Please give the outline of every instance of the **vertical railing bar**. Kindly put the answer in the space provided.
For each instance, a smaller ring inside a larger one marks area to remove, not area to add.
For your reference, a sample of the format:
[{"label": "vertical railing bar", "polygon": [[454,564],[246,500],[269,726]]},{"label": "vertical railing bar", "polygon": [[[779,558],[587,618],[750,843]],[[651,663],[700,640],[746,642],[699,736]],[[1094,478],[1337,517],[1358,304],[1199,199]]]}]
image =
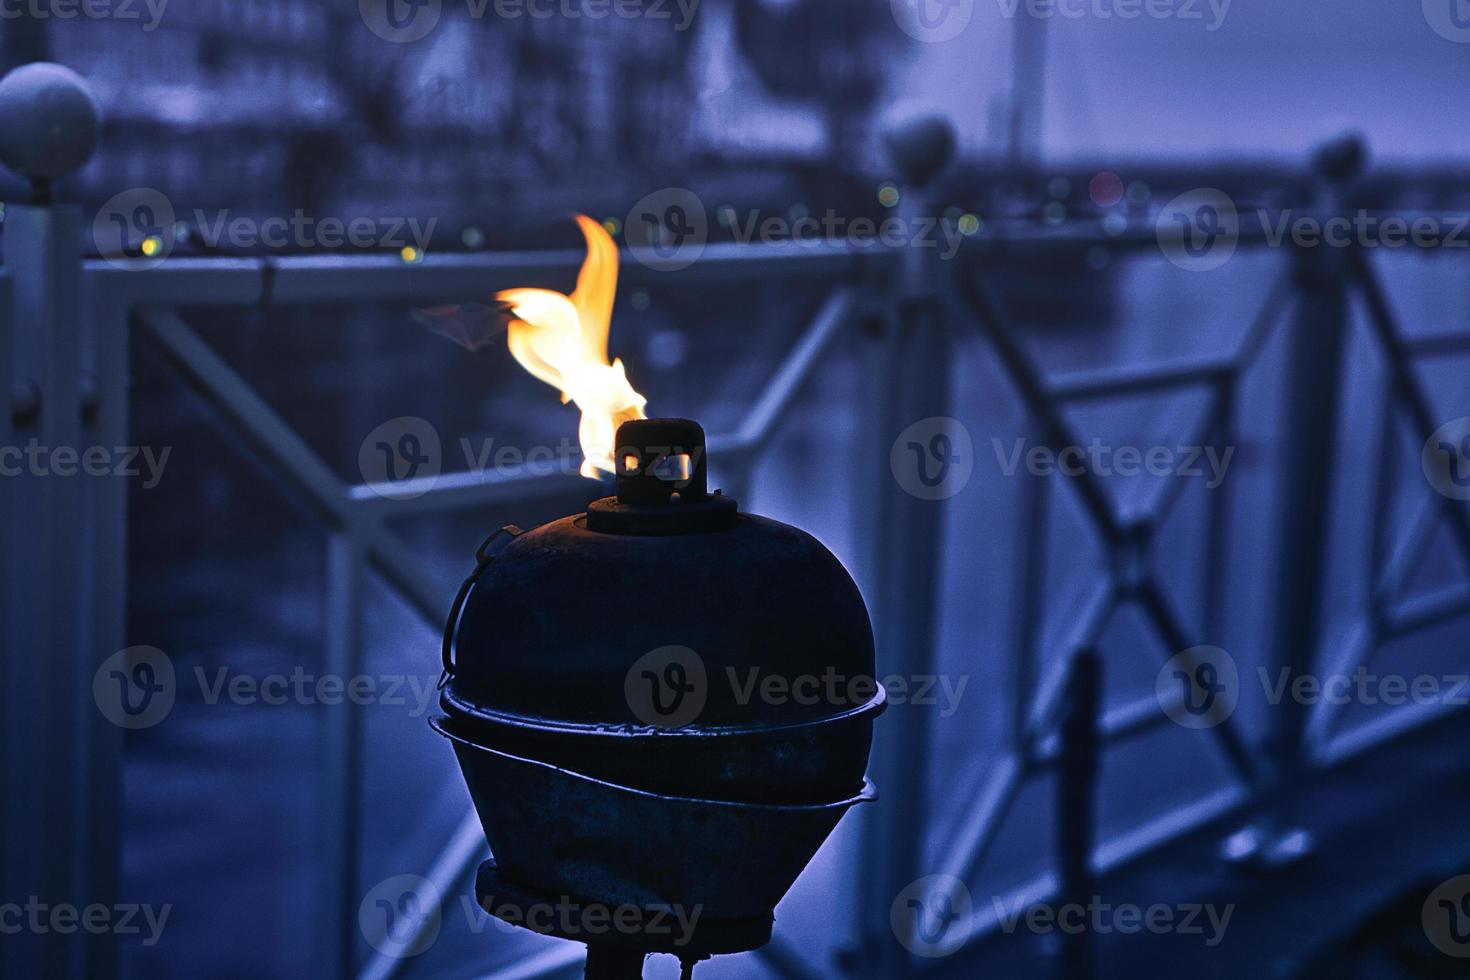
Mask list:
[{"label": "vertical railing bar", "polygon": [[[1282,411],[1281,496],[1272,535],[1280,557],[1270,617],[1270,643],[1266,658],[1268,668],[1296,677],[1316,669],[1316,654],[1323,641],[1324,599],[1331,549],[1328,501],[1338,460],[1337,432],[1350,316],[1348,264],[1342,249],[1297,249],[1294,253],[1297,303],[1295,317],[1286,342],[1283,382],[1286,396]],[[1277,867],[1301,857],[1310,847],[1308,836],[1296,826],[1295,810],[1302,770],[1309,764],[1304,745],[1308,719],[1305,705],[1295,698],[1283,698],[1268,707],[1263,745],[1266,763],[1254,785],[1256,810],[1251,827],[1237,832],[1226,845],[1226,853],[1238,863]],[[1328,187],[1323,211],[1335,213],[1344,206],[1338,189]],[[1223,737],[1229,729],[1229,722],[1214,729]]]},{"label": "vertical railing bar", "polygon": [[[10,650],[21,649],[17,643],[18,599],[13,593],[15,580],[8,574],[19,551],[18,543],[20,515],[14,480],[0,478],[0,566],[7,574],[0,576],[0,785],[9,794],[21,780],[12,764],[10,746],[18,746],[22,720],[19,713],[9,710],[11,693],[19,689],[9,674]],[[11,445],[15,437],[13,416],[12,393],[19,380],[13,373],[18,317],[14,308],[11,270],[0,268],[0,446]],[[10,806],[0,806],[0,895],[15,894],[9,873],[11,862],[8,852],[19,838],[14,829],[15,816]],[[0,952],[0,973],[5,969],[5,956]],[[0,235],[0,244],[9,245],[6,236]]]},{"label": "vertical railing bar", "polygon": [[1378,604],[1390,544],[1393,509],[1397,501],[1395,482],[1396,468],[1393,464],[1393,457],[1398,448],[1396,406],[1391,393],[1384,393],[1380,407],[1377,458],[1378,464],[1375,471],[1373,512],[1370,516],[1371,538],[1369,566],[1366,570],[1369,602],[1374,605]]},{"label": "vertical railing bar", "polygon": [[[355,911],[359,900],[357,867],[361,830],[360,796],[362,779],[361,712],[352,698],[343,698],[339,704],[323,706],[322,772],[321,781],[323,799],[318,815],[319,850],[323,892],[320,909],[325,921],[319,948],[324,960],[318,976],[344,979],[353,975],[357,939]],[[364,571],[364,546],[353,528],[332,532],[327,539],[326,671],[347,685],[361,672]]]},{"label": "vertical railing bar", "polygon": [[[1097,833],[1096,794],[1101,753],[1099,725],[1102,694],[1102,661],[1095,650],[1083,650],[1072,659],[1066,703],[1059,728],[1060,749],[1057,767],[1056,835],[1060,904],[1076,904],[1089,908],[1096,889],[1094,851]],[[1092,974],[1090,930],[1082,930],[1064,936],[1062,958],[1068,978],[1087,980]]]},{"label": "vertical railing bar", "polygon": [[[869,874],[858,874],[859,886],[853,890],[859,947],[855,962],[862,975],[888,978],[908,970],[908,958],[895,940],[888,909],[899,892],[919,876],[928,799],[927,770],[931,715],[925,706],[908,703],[889,707],[882,737],[874,742],[873,771],[884,800],[860,825]],[[891,481],[888,454],[882,453],[871,462],[883,472],[868,513],[876,523],[868,565],[879,671],[911,678],[934,673],[941,583],[940,543],[945,503],[912,496]],[[883,359],[868,366],[881,381],[872,431],[886,442],[920,419],[946,416],[952,409],[950,394],[953,349],[947,322],[947,295],[932,253],[916,246],[905,249],[882,345],[872,353]],[[929,212],[922,180],[916,180],[900,199],[900,213],[913,222]]]},{"label": "vertical railing bar", "polygon": [[[1230,483],[1228,479],[1215,488],[1209,502],[1206,532],[1206,559],[1202,577],[1203,601],[1202,625],[1207,642],[1221,646],[1225,641],[1225,592],[1227,577],[1226,563],[1229,559],[1229,529],[1232,521]],[[1217,454],[1230,449],[1235,438],[1236,397],[1234,385],[1241,382],[1237,374],[1221,382],[1218,397],[1217,426],[1213,434]]]},{"label": "vertical railing bar", "polygon": [[1050,523],[1049,516],[1051,480],[1029,474],[1023,481],[1021,498],[1022,514],[1017,526],[1026,537],[1021,546],[1023,561],[1021,569],[1021,604],[1016,641],[1016,663],[1012,686],[1010,730],[1012,749],[1020,754],[1026,752],[1025,737],[1037,681],[1043,599],[1046,578]]},{"label": "vertical railing bar", "polygon": [[[83,856],[91,849],[92,817],[83,810],[92,727],[102,721],[90,699],[91,675],[86,640],[93,553],[86,535],[89,514],[81,478],[23,469],[7,482],[11,529],[0,586],[10,590],[5,656],[8,662],[2,714],[8,730],[0,751],[6,753],[6,799],[45,799],[45,806],[9,807],[4,852],[6,886],[17,895],[36,895],[44,902],[69,902],[92,886]],[[33,413],[20,434],[50,448],[82,445],[80,272],[75,244],[81,235],[81,214],[75,208],[14,205],[5,214],[5,256],[11,283],[11,374],[4,379],[4,409],[8,415],[12,381],[25,381],[37,396]],[[86,965],[87,940],[52,932],[12,935],[0,943],[0,974],[83,977]],[[96,895],[86,900],[113,901],[113,895]]]},{"label": "vertical railing bar", "polygon": [[[126,647],[128,552],[127,548],[129,482],[120,476],[91,479],[89,489],[93,495],[91,612],[84,648],[84,671],[89,677],[103,659]],[[121,891],[123,837],[116,801],[123,798],[123,731],[112,724],[99,724],[91,703],[80,706],[93,721],[85,750],[88,757],[83,810],[88,819],[89,853],[85,859],[92,878],[89,895],[117,895]],[[129,396],[131,324],[127,309],[109,301],[110,297],[97,294],[97,283],[84,279],[84,312],[91,344],[91,370],[98,386],[90,436],[93,445],[112,447],[131,445]],[[86,967],[86,975],[104,980],[118,973],[116,936],[100,935],[90,941]]]}]

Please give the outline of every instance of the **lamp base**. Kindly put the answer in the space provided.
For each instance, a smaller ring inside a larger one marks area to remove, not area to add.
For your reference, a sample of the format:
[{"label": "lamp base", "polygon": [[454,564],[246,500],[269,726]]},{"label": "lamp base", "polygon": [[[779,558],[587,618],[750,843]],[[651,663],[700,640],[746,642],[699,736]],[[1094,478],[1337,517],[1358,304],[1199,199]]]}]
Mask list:
[{"label": "lamp base", "polygon": [[587,980],[641,980],[643,958],[656,952],[679,956],[686,979],[691,975],[694,963],[714,955],[744,952],[764,946],[772,937],[773,915],[741,919],[708,919],[700,917],[698,909],[643,908],[629,905],[612,905],[564,896],[553,896],[530,890],[504,877],[494,860],[486,860],[478,869],[475,884],[476,901],[487,914],[539,934],[588,944]]}]

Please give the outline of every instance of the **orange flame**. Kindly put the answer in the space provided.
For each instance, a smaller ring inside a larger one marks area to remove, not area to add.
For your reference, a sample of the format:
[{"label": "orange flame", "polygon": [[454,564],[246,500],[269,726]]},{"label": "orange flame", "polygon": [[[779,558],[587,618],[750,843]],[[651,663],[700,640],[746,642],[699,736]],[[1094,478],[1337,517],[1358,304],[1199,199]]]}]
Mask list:
[{"label": "orange flame", "polygon": [[538,288],[516,288],[498,292],[496,299],[509,305],[513,319],[508,326],[508,346],[513,356],[530,373],[561,391],[563,403],[574,402],[581,411],[579,439],[584,457],[580,475],[596,478],[598,469],[614,473],[613,452],[616,429],[624,421],[644,418],[646,399],[631,386],[620,358],[608,363],[607,343],[618,272],[617,245],[600,224],[585,215],[575,216],[587,243],[587,254],[571,296]]}]

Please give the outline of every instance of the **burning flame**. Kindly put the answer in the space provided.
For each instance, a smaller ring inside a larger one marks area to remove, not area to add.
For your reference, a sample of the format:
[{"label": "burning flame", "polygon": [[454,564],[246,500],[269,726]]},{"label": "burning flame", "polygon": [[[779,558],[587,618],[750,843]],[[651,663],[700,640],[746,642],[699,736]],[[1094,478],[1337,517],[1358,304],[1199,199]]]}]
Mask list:
[{"label": "burning flame", "polygon": [[513,356],[530,373],[561,391],[563,403],[574,402],[581,411],[579,439],[584,458],[580,475],[596,478],[598,469],[614,473],[613,451],[616,429],[624,421],[645,418],[646,399],[631,386],[620,358],[608,362],[607,343],[618,271],[617,247],[602,225],[584,215],[575,216],[587,244],[587,255],[571,295],[535,288],[516,288],[498,292],[496,300],[509,305],[513,318],[508,327],[508,346]]}]

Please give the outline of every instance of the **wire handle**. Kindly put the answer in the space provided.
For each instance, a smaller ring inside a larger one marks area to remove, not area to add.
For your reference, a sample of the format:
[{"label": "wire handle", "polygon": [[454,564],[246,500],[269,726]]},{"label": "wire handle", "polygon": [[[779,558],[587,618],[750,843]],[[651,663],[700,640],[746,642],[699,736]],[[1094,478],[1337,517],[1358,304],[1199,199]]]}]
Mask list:
[{"label": "wire handle", "polygon": [[476,568],[463,582],[450,609],[444,635],[441,654],[443,669],[439,685],[441,689],[454,674],[453,644],[464,605],[476,580],[486,566],[514,539],[525,532],[514,524],[503,526],[486,538],[476,550]]}]

